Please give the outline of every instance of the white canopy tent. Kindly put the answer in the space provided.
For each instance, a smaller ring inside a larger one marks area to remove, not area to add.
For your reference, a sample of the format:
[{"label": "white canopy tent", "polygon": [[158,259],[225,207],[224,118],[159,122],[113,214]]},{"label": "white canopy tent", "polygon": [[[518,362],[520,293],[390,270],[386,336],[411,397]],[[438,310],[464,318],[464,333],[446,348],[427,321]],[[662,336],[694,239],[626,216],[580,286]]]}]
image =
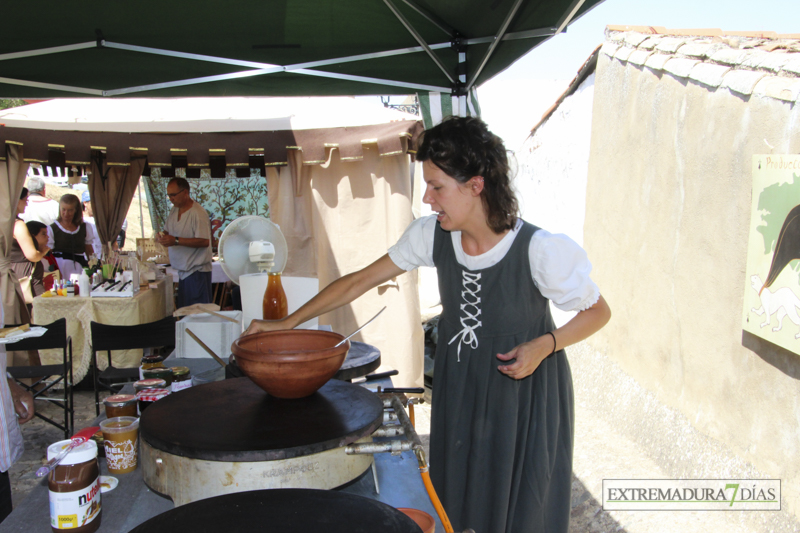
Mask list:
[{"label": "white canopy tent", "polygon": [[[347,97],[322,97],[314,98],[196,98],[174,99],[73,99],[51,100],[0,112],[0,139],[5,143],[22,144],[24,161],[59,165],[93,165],[89,186],[94,202],[103,202],[103,190],[117,179],[112,172],[101,186],[97,164],[134,171],[134,158],[145,159],[148,165],[166,169],[184,167],[188,172],[214,166],[214,157],[223,157],[223,167],[244,170],[259,166],[266,175],[272,220],[281,226],[288,242],[290,258],[284,275],[318,277],[321,287],[383,255],[413,219],[411,208],[413,189],[410,159],[422,124],[414,117],[364,100]],[[319,318],[321,324],[330,324],[335,331],[350,332],[385,305],[389,307],[380,320],[360,334],[362,340],[381,349],[384,365],[401,371],[398,382],[402,386],[422,385],[423,347],[416,273],[411,273],[369,292],[353,304]],[[127,205],[136,189],[126,185]],[[95,204],[95,212],[104,210]]]}]

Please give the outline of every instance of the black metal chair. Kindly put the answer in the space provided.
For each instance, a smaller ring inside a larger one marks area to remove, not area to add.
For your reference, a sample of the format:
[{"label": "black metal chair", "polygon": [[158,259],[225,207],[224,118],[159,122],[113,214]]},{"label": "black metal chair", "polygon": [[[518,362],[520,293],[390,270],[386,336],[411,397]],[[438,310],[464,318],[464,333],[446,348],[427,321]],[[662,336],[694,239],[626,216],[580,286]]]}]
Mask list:
[{"label": "black metal chair", "polygon": [[[145,324],[124,326],[116,325],[108,325],[95,322],[90,322],[91,334],[92,356],[96,410],[98,416],[100,411],[99,394],[101,388],[117,393],[116,387],[121,387],[125,382],[139,380],[139,367],[129,368],[118,368],[113,366],[111,356],[111,350],[149,349],[175,346],[175,326],[176,318],[171,316],[160,320]],[[107,351],[108,365],[102,372],[98,372],[97,361],[97,355],[98,351]]]},{"label": "black metal chair", "polygon": [[[22,351],[52,349],[62,349],[62,364],[8,367],[7,371],[19,385],[31,392],[35,400],[48,401],[56,405],[64,410],[64,420],[62,424],[44,415],[37,409],[34,415],[64,431],[65,438],[69,438],[73,433],[74,425],[73,372],[72,362],[73,358],[71,337],[67,336],[66,319],[62,318],[47,325],[39,326],[47,329],[46,333],[39,337],[29,338],[6,344],[7,351]],[[60,382],[63,386],[63,394],[58,397],[51,396],[45,393],[57,391],[53,388]],[[30,385],[21,380],[32,380]]]}]

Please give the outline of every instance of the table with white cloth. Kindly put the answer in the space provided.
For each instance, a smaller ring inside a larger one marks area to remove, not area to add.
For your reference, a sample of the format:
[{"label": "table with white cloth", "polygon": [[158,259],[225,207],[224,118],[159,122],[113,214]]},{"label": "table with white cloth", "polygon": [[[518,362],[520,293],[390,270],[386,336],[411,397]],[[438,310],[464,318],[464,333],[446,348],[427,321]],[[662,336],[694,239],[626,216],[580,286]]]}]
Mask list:
[{"label": "table with white cloth", "polygon": [[[229,281],[230,279],[224,271],[221,263],[217,261],[212,261],[212,284],[223,283]],[[179,283],[179,272],[170,266],[166,266],[166,273],[168,276],[172,276],[174,283]]]},{"label": "table with white cloth", "polygon": [[[150,284],[150,288],[143,288],[134,297],[45,297],[41,296],[34,298],[33,307],[34,322],[43,326],[64,317],[67,321],[67,334],[72,337],[74,383],[80,382],[89,372],[92,359],[90,325],[91,321],[113,325],[136,325],[156,321],[171,315],[174,310],[171,278],[167,277]],[[115,367],[134,367],[139,366],[142,354],[140,350],[112,351],[112,358]],[[59,350],[42,350],[39,355],[43,364],[61,364],[61,354]],[[107,367],[106,354],[98,355],[98,366],[101,371]]]}]

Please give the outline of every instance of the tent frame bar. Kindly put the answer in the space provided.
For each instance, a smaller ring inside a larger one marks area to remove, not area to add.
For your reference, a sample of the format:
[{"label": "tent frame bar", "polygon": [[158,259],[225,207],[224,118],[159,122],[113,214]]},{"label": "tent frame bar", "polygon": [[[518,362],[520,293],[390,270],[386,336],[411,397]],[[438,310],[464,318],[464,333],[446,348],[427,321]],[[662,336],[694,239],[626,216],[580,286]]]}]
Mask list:
[{"label": "tent frame bar", "polygon": [[472,77],[467,84],[465,88],[465,94],[470,90],[496,48],[501,41],[507,29],[522,3],[523,0],[516,0],[509,11],[503,23],[497,32],[494,39],[491,43],[482,60]]},{"label": "tent frame bar", "polygon": [[453,77],[441,61],[417,31],[390,0],[383,0],[387,6],[395,16],[404,26],[407,30],[410,33],[449,80],[451,84],[456,83]]},{"label": "tent frame bar", "polygon": [[457,32],[451,27],[439,19],[411,1],[412,0],[401,0],[407,5],[431,23],[436,26],[447,35],[451,36]]},{"label": "tent frame bar", "polygon": [[565,12],[564,15],[557,25],[557,29],[556,34],[561,33],[567,26],[572,20],[579,9],[584,4],[585,0],[573,0],[573,2]]},{"label": "tent frame bar", "polygon": [[[296,64],[284,66],[166,50],[99,40],[56,47],[4,54],[0,54],[0,61],[28,57],[75,51],[97,47],[105,47],[135,52],[239,66],[250,67],[254,70],[243,71],[118,89],[104,90],[0,77],[0,83],[84,94],[96,96],[113,96],[190,85],[284,72],[413,89],[417,91],[450,92],[452,88],[422,84],[411,83],[315,70],[311,68],[347,62],[352,62],[422,52],[427,52],[452,82],[452,78],[442,66],[433,50],[453,47],[451,42],[439,43],[428,45],[422,41],[423,46],[411,47]],[[528,31],[503,34],[497,36],[463,39],[463,43],[470,45],[475,44],[492,43],[484,59],[484,65],[499,41],[536,38],[551,36],[557,33],[556,28],[548,27]],[[561,23],[566,25],[585,0],[575,0],[570,12]],[[480,71],[480,69],[473,77],[470,88]],[[517,0],[517,6],[522,1]]]},{"label": "tent frame bar", "polygon": [[27,51],[0,54],[0,61],[39,56],[42,55],[48,55],[58,53],[74,51],[97,47],[97,41],[88,42],[40,49]]}]

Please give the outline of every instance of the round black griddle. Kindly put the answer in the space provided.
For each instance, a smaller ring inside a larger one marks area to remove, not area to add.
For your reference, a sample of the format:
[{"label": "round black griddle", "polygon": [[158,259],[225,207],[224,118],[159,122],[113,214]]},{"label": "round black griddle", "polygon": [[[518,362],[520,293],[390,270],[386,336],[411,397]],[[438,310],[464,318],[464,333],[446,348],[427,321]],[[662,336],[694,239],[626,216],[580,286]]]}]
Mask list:
[{"label": "round black griddle", "polygon": [[368,375],[380,366],[381,362],[381,355],[379,350],[374,346],[364,343],[355,341],[351,341],[351,347],[339,371],[334,375],[334,379],[345,381]]},{"label": "round black griddle", "polygon": [[173,533],[177,531],[230,531],[238,533],[303,533],[314,532],[337,533],[422,533],[420,529],[413,520],[389,505],[361,496],[342,492],[308,489],[269,489],[217,496],[183,505],[152,518],[133,529],[129,533]]},{"label": "round black griddle", "polygon": [[275,398],[256,386],[249,378],[236,378],[197,386],[169,396],[150,405],[140,419],[140,437],[154,448],[177,456],[214,461],[266,461],[287,459],[317,453],[344,446],[371,434],[381,425],[383,418],[383,403],[375,394],[362,387],[341,381],[331,380],[314,394],[306,398],[290,400]]}]

